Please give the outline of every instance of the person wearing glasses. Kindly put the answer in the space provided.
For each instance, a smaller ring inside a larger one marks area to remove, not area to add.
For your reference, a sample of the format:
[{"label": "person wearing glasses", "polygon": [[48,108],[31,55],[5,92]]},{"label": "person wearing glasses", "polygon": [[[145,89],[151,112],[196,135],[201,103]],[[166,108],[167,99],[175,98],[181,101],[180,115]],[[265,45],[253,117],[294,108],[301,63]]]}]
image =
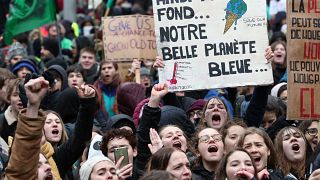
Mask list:
[{"label": "person wearing glasses", "polygon": [[214,179],[216,169],[218,165],[224,154],[224,144],[222,140],[222,136],[219,132],[218,130],[211,128],[206,128],[202,130],[196,135],[195,148],[196,150],[196,154],[198,154],[198,158],[193,168],[192,169],[192,178],[193,180],[208,179]]},{"label": "person wearing glasses", "polygon": [[[306,157],[306,161],[305,165],[310,175],[312,171],[315,170],[315,166],[318,166],[317,160],[316,160],[319,153],[320,148],[318,146],[318,127],[319,121],[317,120],[305,120],[301,122],[298,128],[303,132],[306,139],[308,143],[307,142],[306,149],[306,153],[309,155]],[[315,160],[315,164],[313,163]]]}]

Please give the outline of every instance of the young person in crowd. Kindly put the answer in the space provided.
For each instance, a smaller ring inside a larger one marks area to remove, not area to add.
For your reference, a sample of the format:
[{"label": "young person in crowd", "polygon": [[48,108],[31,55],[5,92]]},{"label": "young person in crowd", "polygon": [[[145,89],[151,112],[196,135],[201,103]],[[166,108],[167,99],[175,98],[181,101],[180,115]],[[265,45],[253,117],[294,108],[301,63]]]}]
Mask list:
[{"label": "young person in crowd", "polygon": [[297,179],[307,179],[308,169],[310,167],[305,167],[306,157],[306,148],[307,142],[305,138],[303,133],[298,129],[294,127],[286,127],[280,130],[275,139],[275,148],[277,153],[278,163],[277,169],[279,169],[286,178]]},{"label": "young person in crowd", "polygon": [[79,66],[75,65],[71,65],[73,66],[68,67],[67,71],[68,83],[68,87],[73,87],[77,86],[79,87],[83,84],[85,84],[85,73],[83,69]]},{"label": "young person in crowd", "polygon": [[[86,48],[81,49],[80,53],[79,64],[84,70],[86,76],[85,79],[86,84],[94,84],[94,83],[97,77],[98,79],[98,74],[101,73],[99,69],[99,63],[96,62],[96,55],[95,50],[89,47],[84,47]],[[102,66],[102,63],[100,63],[100,66]]]},{"label": "young person in crowd", "polygon": [[166,170],[178,179],[181,180],[190,180],[192,179],[191,175],[190,164],[187,157],[185,153],[180,150],[174,148],[168,147],[164,147],[166,148],[162,148],[156,152],[156,153],[151,156],[147,166],[147,173],[153,170]]},{"label": "young person in crowd", "polygon": [[256,167],[255,166],[254,161],[247,151],[241,148],[236,148],[228,153],[226,156],[225,155],[219,164],[219,165],[217,169],[217,173],[215,177],[215,180],[236,180],[241,179],[254,180],[258,180]]},{"label": "young person in crowd", "polygon": [[241,120],[237,120],[235,121],[230,121],[225,124],[221,129],[220,131],[222,136],[222,138],[224,145],[225,152],[227,153],[236,147],[237,147],[238,143],[244,132],[247,127],[247,125]]},{"label": "young person in crowd", "polygon": [[[98,91],[99,101],[100,108],[96,118],[99,122],[100,124],[107,123],[107,119],[118,113],[116,103],[116,95],[117,89],[121,82],[121,80],[118,71],[118,66],[116,63],[105,61],[101,61],[100,65],[99,74],[99,78],[94,84]],[[81,59],[80,62],[81,64]]]},{"label": "young person in crowd", "polygon": [[271,44],[271,48],[274,53],[274,59],[272,63],[273,69],[274,84],[276,85],[276,84],[280,83],[280,79],[282,78],[286,71],[287,60],[287,56],[286,43],[283,41],[277,41]]},{"label": "young person in crowd", "polygon": [[10,71],[9,70],[4,68],[0,68],[0,114],[4,113],[4,112],[7,108],[9,104],[9,100],[5,97],[7,97],[6,93],[7,91],[7,86],[10,79],[12,79],[16,78],[14,74]]},{"label": "young person in crowd", "polygon": [[215,129],[211,128],[206,128],[202,130],[196,135],[195,147],[198,158],[197,158],[195,167],[192,168],[192,178],[193,180],[210,179],[214,179],[215,173],[216,173],[216,169],[225,152],[221,134]]},{"label": "young person in crowd", "polygon": [[7,87],[6,99],[8,100],[10,104],[3,114],[0,115],[0,120],[1,124],[0,128],[1,136],[9,145],[9,137],[14,137],[17,125],[19,111],[23,109],[23,106],[21,100],[19,96],[19,87],[18,87],[21,82],[21,80],[17,79],[11,79],[13,80],[9,80]]},{"label": "young person in crowd", "polygon": [[276,153],[272,140],[271,140],[266,132],[260,129],[252,127],[248,127],[245,131],[243,135],[239,141],[239,147],[240,147],[246,150],[250,155],[254,161],[259,179],[270,179],[274,180],[279,179],[279,180],[284,178],[283,177],[281,173],[277,171],[276,170],[277,161],[276,157]]},{"label": "young person in crowd", "polygon": [[117,171],[117,169],[113,161],[108,158],[104,156],[100,155],[101,156],[96,156],[89,159],[81,166],[80,171],[80,180],[98,180],[107,179],[118,180]]},{"label": "young person in crowd", "polygon": [[36,79],[32,79],[24,85],[28,99],[28,104],[27,109],[21,111],[19,115],[19,119],[16,132],[15,139],[13,143],[11,151],[11,155],[6,169],[5,178],[14,180],[25,179],[53,179],[53,174],[51,168],[46,164],[48,163],[44,156],[40,154],[40,143],[42,135],[42,129],[44,124],[45,118],[44,114],[39,110],[40,105],[41,101],[47,92],[48,91],[49,83],[42,77]]},{"label": "young person in crowd", "polygon": [[[127,148],[128,154],[129,164],[126,165],[119,169],[119,173],[121,173],[124,175],[121,178],[125,179],[132,176],[133,175],[135,170],[133,167],[134,159],[137,155],[136,141],[135,137],[131,131],[124,129],[112,129],[106,133],[103,137],[100,148],[101,148],[102,153],[107,157],[117,164],[119,164],[119,162],[115,162],[116,161],[114,153],[116,148],[123,147]],[[132,177],[132,179],[137,179],[136,177]]]}]

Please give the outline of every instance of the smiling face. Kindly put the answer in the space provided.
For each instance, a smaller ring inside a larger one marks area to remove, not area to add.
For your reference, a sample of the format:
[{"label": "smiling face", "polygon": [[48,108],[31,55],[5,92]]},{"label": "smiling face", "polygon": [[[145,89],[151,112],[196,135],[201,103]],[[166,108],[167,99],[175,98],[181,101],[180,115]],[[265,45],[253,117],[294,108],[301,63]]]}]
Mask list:
[{"label": "smiling face", "polygon": [[63,129],[62,126],[61,121],[58,116],[52,113],[49,113],[46,118],[44,128],[45,138],[46,136],[47,141],[54,144],[60,142],[60,141],[62,137],[62,133]]},{"label": "smiling face", "polygon": [[275,46],[274,53],[274,63],[279,64],[281,65],[285,63],[286,54],[286,50],[284,46],[282,44],[278,44]]},{"label": "smiling face", "polygon": [[305,136],[308,142],[311,146],[313,150],[314,152],[318,144],[318,129],[317,131],[318,125],[318,121],[313,121],[309,127],[307,129],[305,133]]},{"label": "smiling face", "polygon": [[191,180],[191,175],[190,164],[188,159],[184,152],[182,152],[178,150],[177,150],[173,152],[169,160],[168,165],[166,169],[166,171],[170,172],[173,175],[178,179],[181,180]]},{"label": "smiling face", "polygon": [[258,173],[259,172],[264,169],[267,168],[268,156],[270,155],[270,151],[266,144],[264,140],[260,135],[256,134],[249,134],[244,137],[243,147],[250,155],[254,161],[255,164],[257,168]]},{"label": "smiling face", "polygon": [[186,152],[187,148],[187,142],[182,130],[180,128],[173,126],[168,126],[161,130],[159,134],[162,141],[164,147],[171,147],[179,149],[183,151],[184,152]]},{"label": "smiling face", "polygon": [[219,129],[227,122],[228,118],[227,110],[222,100],[216,98],[212,98],[208,103],[205,112],[205,121],[208,127]]},{"label": "smiling face", "polygon": [[222,159],[224,151],[224,143],[223,145],[221,134],[215,129],[211,128],[207,128],[203,130],[198,134],[198,146],[197,148],[200,155],[203,163],[216,163],[216,164]]},{"label": "smiling face", "polygon": [[297,131],[294,129],[289,129],[285,131],[284,132],[282,136],[282,149],[284,153],[286,158],[292,163],[298,163],[302,162],[305,158],[306,154],[306,143],[301,133]]},{"label": "smiling face", "polygon": [[95,63],[96,63],[95,56],[94,54],[88,52],[84,52],[80,55],[79,62],[83,69],[88,70],[90,70]]},{"label": "smiling face", "polygon": [[234,126],[229,127],[227,131],[227,134],[224,140],[225,147],[225,151],[228,153],[229,152],[236,147],[238,143],[240,138],[243,134],[245,130],[244,128],[238,125],[234,125]]},{"label": "smiling face", "polygon": [[[254,168],[253,163],[251,160],[250,156],[246,153],[242,151],[236,151],[232,153],[228,158],[226,166],[226,171],[227,179],[230,180],[239,180],[243,176],[236,175],[236,173],[242,170],[245,171],[249,172],[250,174],[254,174],[255,172]],[[246,178],[244,179],[249,179],[247,178]]]}]

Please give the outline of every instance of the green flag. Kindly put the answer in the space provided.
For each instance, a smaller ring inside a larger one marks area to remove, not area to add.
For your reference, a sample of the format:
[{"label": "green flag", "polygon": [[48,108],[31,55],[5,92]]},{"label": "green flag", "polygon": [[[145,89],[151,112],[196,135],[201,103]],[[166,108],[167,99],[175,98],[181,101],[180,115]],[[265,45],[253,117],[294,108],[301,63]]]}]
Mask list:
[{"label": "green flag", "polygon": [[55,20],[56,13],[54,0],[14,0],[10,7],[9,16],[6,23],[4,36],[6,44],[12,44],[12,38],[17,35],[24,32],[34,29],[49,23]]}]

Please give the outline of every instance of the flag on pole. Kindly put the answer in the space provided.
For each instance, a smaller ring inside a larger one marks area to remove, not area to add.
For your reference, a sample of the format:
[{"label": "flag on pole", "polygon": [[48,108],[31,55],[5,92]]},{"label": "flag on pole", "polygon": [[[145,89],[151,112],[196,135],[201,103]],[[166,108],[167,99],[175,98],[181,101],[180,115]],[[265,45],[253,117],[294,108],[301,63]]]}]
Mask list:
[{"label": "flag on pole", "polygon": [[55,20],[56,16],[55,4],[54,0],[14,0],[12,4],[10,5],[9,16],[6,23],[4,36],[6,44],[12,44],[12,38],[17,35],[24,32],[34,29],[38,28]]}]

